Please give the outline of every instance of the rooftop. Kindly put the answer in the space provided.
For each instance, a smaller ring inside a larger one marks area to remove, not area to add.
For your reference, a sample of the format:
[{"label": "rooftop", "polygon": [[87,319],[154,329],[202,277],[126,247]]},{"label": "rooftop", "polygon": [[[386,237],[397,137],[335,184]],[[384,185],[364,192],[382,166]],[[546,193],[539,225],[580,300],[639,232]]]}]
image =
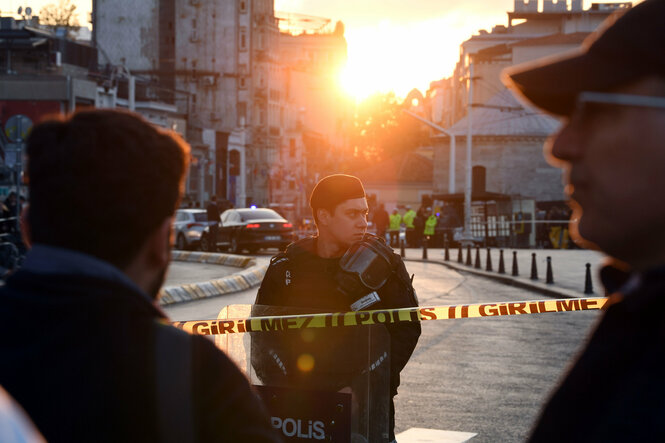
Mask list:
[{"label": "rooftop", "polygon": [[[472,131],[474,136],[533,136],[544,137],[548,136],[557,130],[559,126],[558,120],[536,110],[524,108],[514,97],[510,90],[505,89],[494,95],[486,104],[474,109],[472,116]],[[448,130],[456,135],[466,135],[468,128],[468,120],[466,115]]]}]

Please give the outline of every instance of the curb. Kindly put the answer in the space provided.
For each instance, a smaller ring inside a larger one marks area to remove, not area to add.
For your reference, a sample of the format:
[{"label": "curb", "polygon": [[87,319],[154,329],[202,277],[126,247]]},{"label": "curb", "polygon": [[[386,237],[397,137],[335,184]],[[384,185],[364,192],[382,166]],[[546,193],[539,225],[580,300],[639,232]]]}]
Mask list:
[{"label": "curb", "polygon": [[430,260],[403,258],[404,261],[439,264],[456,271],[469,273],[481,277],[497,281],[503,284],[509,285],[533,291],[549,297],[560,298],[579,298],[584,297],[584,294],[565,288],[558,288],[547,284],[534,281],[529,281],[504,274],[498,274],[494,272],[490,272],[476,269],[454,263],[438,260]]},{"label": "curb", "polygon": [[171,256],[172,261],[178,261],[213,264],[243,268],[241,271],[225,277],[204,282],[165,287],[160,291],[159,304],[163,306],[189,301],[219,296],[245,290],[260,284],[267,269],[267,265],[257,265],[255,258],[230,254],[186,251],[172,251]]}]

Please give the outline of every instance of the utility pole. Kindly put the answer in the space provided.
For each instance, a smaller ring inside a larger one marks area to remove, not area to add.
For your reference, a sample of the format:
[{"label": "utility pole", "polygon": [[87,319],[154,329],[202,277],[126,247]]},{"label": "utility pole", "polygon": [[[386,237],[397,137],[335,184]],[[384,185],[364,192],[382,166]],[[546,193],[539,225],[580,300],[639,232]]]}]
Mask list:
[{"label": "utility pole", "polygon": [[[454,195],[456,188],[456,176],[456,150],[455,137],[453,134],[449,134],[451,140],[450,144],[449,161],[449,193]],[[451,117],[449,120],[449,126],[451,126],[455,120],[456,102],[456,83],[454,79],[452,81],[452,94],[451,113]]]},{"label": "utility pole", "polygon": [[464,229],[463,236],[463,241],[471,242],[473,238],[471,230],[471,209],[472,187],[472,163],[471,159],[472,151],[472,112],[473,108],[472,104],[473,96],[473,64],[470,54],[469,57],[468,97],[467,106],[467,121],[468,125],[467,130],[466,164],[465,173],[466,177],[465,182]]}]

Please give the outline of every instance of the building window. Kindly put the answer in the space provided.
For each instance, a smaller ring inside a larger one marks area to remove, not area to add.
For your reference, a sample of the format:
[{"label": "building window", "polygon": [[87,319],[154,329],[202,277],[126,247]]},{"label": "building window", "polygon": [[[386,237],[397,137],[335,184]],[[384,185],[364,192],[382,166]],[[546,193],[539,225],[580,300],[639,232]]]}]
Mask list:
[{"label": "building window", "polygon": [[242,52],[247,50],[247,29],[243,27],[240,28],[240,33],[239,48]]},{"label": "building window", "polygon": [[243,127],[246,121],[247,107],[247,106],[246,102],[238,102],[237,110],[238,114],[238,125]]},{"label": "building window", "polygon": [[240,0],[240,4],[239,9],[241,13],[246,13],[247,11],[247,1],[245,0]]},{"label": "building window", "polygon": [[289,155],[289,157],[294,158],[296,153],[296,141],[294,138],[290,138]]}]

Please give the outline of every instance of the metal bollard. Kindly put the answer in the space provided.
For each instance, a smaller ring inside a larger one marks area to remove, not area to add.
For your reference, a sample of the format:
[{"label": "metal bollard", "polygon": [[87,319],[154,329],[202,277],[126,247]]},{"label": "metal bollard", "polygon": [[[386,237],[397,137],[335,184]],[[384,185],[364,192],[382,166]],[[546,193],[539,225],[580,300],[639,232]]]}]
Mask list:
[{"label": "metal bollard", "polygon": [[466,265],[468,266],[472,266],[471,250],[471,246],[469,245],[467,245],[467,252]]},{"label": "metal bollard", "polygon": [[554,283],[552,265],[552,261],[550,256],[548,256],[547,259],[546,281],[547,284],[552,284]]},{"label": "metal bollard", "polygon": [[426,235],[423,240],[423,244],[422,259],[428,259],[428,254],[427,250],[428,246],[428,238]]},{"label": "metal bollard", "polygon": [[400,255],[403,259],[405,256],[405,242],[402,238],[400,241]]},{"label": "metal bollard", "polygon": [[517,276],[519,275],[518,266],[516,255],[517,255],[517,251],[513,251],[512,273],[512,276]]},{"label": "metal bollard", "polygon": [[458,250],[458,257],[457,259],[458,263],[463,264],[463,257],[462,246],[460,243]]},{"label": "metal bollard", "polygon": [[538,276],[536,260],[536,254],[532,252],[531,274],[530,279],[533,280],[538,280]]},{"label": "metal bollard", "polygon": [[503,249],[500,249],[499,267],[498,272],[500,274],[505,274],[505,269]]},{"label": "metal bollard", "polygon": [[486,271],[490,271],[489,272],[493,271],[493,268],[491,258],[490,248],[487,248],[486,267]]},{"label": "metal bollard", "polygon": [[586,263],[585,286],[584,290],[584,294],[592,294],[594,293],[590,267],[591,267],[590,263]]},{"label": "metal bollard", "polygon": [[475,264],[474,268],[479,269],[481,269],[481,263],[480,258],[479,247],[476,247],[476,253]]},{"label": "metal bollard", "polygon": [[446,261],[450,261],[450,259],[448,245],[447,239],[446,239],[444,247],[445,248],[444,253],[444,260]]}]

